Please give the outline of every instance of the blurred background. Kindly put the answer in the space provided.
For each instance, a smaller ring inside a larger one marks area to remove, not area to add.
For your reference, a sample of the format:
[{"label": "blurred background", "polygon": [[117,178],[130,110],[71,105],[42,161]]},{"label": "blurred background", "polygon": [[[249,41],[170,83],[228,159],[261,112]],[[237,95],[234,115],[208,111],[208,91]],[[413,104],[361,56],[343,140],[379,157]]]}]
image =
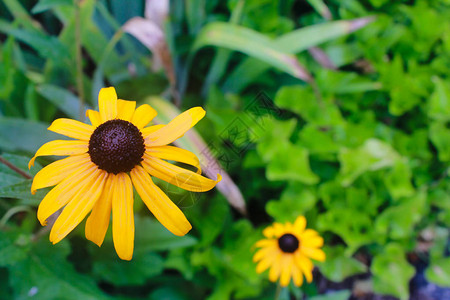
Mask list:
[{"label": "blurred background", "polygon": [[[109,0],[1,0],[0,5],[0,154],[0,182],[0,299],[273,299],[277,285],[269,282],[266,273],[257,275],[252,259],[255,242],[262,237],[261,230],[273,222],[294,221],[297,216],[305,214],[309,226],[324,236],[327,261],[315,265],[314,281],[299,288],[292,285],[281,293],[280,299],[342,300],[347,299],[397,299],[450,300],[450,259],[449,255],[450,187],[450,0],[389,1],[385,0],[223,0],[139,0],[131,1]],[[121,261],[114,251],[110,231],[101,249],[84,238],[83,223],[56,246],[48,241],[48,228],[39,226],[35,209],[49,189],[30,195],[31,177],[51,161],[53,157],[39,158],[37,166],[28,171],[27,163],[40,145],[59,136],[45,130],[55,118],[66,117],[85,121],[84,109],[96,107],[99,88],[114,85],[120,98],[152,105],[159,112],[156,122],[166,123],[184,109],[201,105],[208,112],[205,118],[176,144],[199,155],[205,174],[214,178],[219,171],[224,178],[215,190],[200,194],[187,192],[158,180],[158,184],[183,211],[194,227],[186,237],[174,236],[155,220],[136,194],[135,209],[136,228],[135,251],[132,262]]]}]

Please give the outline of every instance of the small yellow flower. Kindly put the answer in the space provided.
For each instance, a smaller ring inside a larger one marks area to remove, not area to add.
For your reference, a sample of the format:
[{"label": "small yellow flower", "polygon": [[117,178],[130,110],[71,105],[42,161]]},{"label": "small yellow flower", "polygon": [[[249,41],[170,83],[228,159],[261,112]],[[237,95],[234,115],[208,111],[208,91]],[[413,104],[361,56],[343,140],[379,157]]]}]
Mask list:
[{"label": "small yellow flower", "polygon": [[253,261],[258,263],[256,269],[257,273],[262,273],[270,267],[269,276],[269,281],[276,282],[280,277],[280,286],[287,286],[292,278],[295,285],[300,287],[303,283],[303,274],[308,282],[312,282],[312,271],[314,267],[310,259],[314,259],[318,261],[325,261],[325,253],[319,248],[323,246],[323,238],[319,236],[317,232],[311,229],[305,229],[306,225],[306,218],[300,215],[292,225],[290,222],[284,224],[276,223],[264,229],[263,233],[266,238],[261,240],[256,243],[256,247],[260,247],[253,257]]},{"label": "small yellow flower", "polygon": [[[29,163],[29,167],[33,166],[35,157],[49,155],[70,156],[47,165],[34,176],[31,190],[33,194],[39,189],[56,185],[44,198],[39,206],[37,215],[40,222],[44,227],[48,218],[54,213],[65,206],[50,231],[50,241],[54,244],[59,242],[68,234],[91,212],[86,222],[85,233],[87,239],[101,246],[107,230],[112,212],[112,228],[114,245],[119,258],[130,261],[133,254],[134,240],[133,186],[153,215],[172,233],[179,236],[185,235],[192,227],[182,212],[152,180],[151,175],[187,190],[198,192],[211,190],[220,179],[212,180],[202,176],[198,158],[189,151],[168,145],[180,137],[204,117],[205,111],[200,107],[193,108],[179,115],[166,125],[157,125],[146,127],[158,113],[147,103],[136,108],[136,102],[117,99],[114,87],[100,89],[99,98],[99,112],[88,109],[87,113],[92,125],[85,124],[74,120],[61,118],[54,121],[48,130],[67,136],[76,140],[57,140],[49,142],[40,147]],[[197,167],[197,173],[179,167],[169,163],[164,160],[180,162]]]}]

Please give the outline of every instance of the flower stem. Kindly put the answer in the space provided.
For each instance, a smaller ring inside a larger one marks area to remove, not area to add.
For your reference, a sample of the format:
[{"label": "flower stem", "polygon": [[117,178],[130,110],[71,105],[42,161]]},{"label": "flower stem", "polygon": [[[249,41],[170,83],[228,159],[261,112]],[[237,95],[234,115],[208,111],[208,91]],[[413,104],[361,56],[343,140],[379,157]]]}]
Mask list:
[{"label": "flower stem", "polygon": [[12,170],[19,174],[25,178],[27,179],[31,179],[32,177],[28,174],[17,167],[8,161],[4,159],[4,158],[0,156],[0,162],[7,166],[8,167]]},{"label": "flower stem", "polygon": [[274,300],[279,300],[279,299],[282,289],[282,287],[281,286],[278,282],[275,294]]},{"label": "flower stem", "polygon": [[82,59],[81,42],[81,23],[80,16],[81,4],[81,0],[75,0],[75,36],[76,58],[76,77],[78,94],[80,107],[80,120],[84,119],[84,98],[83,77]]}]

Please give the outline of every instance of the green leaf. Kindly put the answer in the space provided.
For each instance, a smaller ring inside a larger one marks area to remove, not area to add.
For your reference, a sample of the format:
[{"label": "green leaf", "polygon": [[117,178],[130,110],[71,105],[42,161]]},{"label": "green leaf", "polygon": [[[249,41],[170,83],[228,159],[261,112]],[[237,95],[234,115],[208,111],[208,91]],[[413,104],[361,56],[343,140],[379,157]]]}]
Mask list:
[{"label": "green leaf", "polygon": [[319,181],[319,177],[311,171],[309,160],[309,153],[306,148],[290,144],[286,144],[280,145],[271,161],[269,163],[266,172],[267,178],[272,181],[282,180],[293,181],[298,181],[307,184],[314,184]]},{"label": "green leaf", "polygon": [[20,239],[25,236],[17,232],[18,231],[6,232],[0,231],[0,266],[2,267],[9,266],[13,266],[17,263],[21,261],[26,259],[28,254],[28,247],[25,247],[20,244]]},{"label": "green leaf", "polygon": [[433,80],[435,84],[435,88],[434,92],[429,99],[428,104],[428,115],[433,119],[438,121],[445,122],[450,120],[450,88],[448,84],[438,77],[434,77]]},{"label": "green leaf", "polygon": [[7,198],[20,199],[22,204],[37,206],[40,202],[45,196],[49,189],[41,189],[37,191],[35,195],[31,195],[31,191],[32,179],[28,180],[22,181],[18,183],[6,186],[0,188],[0,197]]},{"label": "green leaf", "polygon": [[290,182],[287,188],[283,192],[279,200],[273,200],[269,201],[266,205],[266,210],[268,214],[274,218],[277,222],[284,222],[288,221],[292,222],[298,215],[303,215],[313,207],[317,200],[313,190],[310,188],[297,183],[298,182]]},{"label": "green leaf", "polygon": [[156,220],[149,217],[140,217],[136,216],[135,219],[136,234],[135,239],[135,254],[145,253],[149,251],[162,250],[167,250],[188,247],[195,245],[197,241],[194,237],[187,235],[182,237],[176,236],[170,232]]},{"label": "green leaf", "polygon": [[67,90],[54,85],[46,84],[42,84],[37,87],[37,92],[47,99],[62,111],[68,116],[74,119],[78,119],[80,116],[80,103],[78,98],[74,94]]},{"label": "green leaf", "polygon": [[[284,52],[294,54],[299,53],[310,48],[350,33],[366,25],[373,20],[370,18],[361,18],[361,19],[334,21],[310,26],[295,30],[272,41]],[[256,59],[252,58],[247,58],[233,71],[224,84],[224,89],[228,91],[239,92],[249,84],[255,81],[255,79],[270,68],[270,64],[262,63],[258,63]]]},{"label": "green leaf", "polygon": [[53,8],[54,7],[62,5],[74,5],[74,2],[71,0],[41,0],[32,8],[31,12],[34,14],[37,14]]},{"label": "green leaf", "polygon": [[432,142],[438,151],[438,156],[440,161],[445,162],[450,161],[450,129],[447,128],[445,124],[438,122],[432,122],[429,128],[429,136]]},{"label": "green leaf", "polygon": [[373,274],[374,291],[381,294],[388,294],[400,298],[401,300],[405,300],[409,299],[409,282],[415,273],[414,267],[413,267],[406,261],[404,250],[399,244],[391,243],[385,247],[383,252],[374,257],[371,267],[371,271]]},{"label": "green leaf", "polygon": [[111,242],[105,244],[97,251],[95,253],[93,264],[93,274],[99,279],[118,286],[135,285],[142,285],[150,278],[161,274],[164,267],[164,262],[160,255],[153,252],[146,252],[134,253],[132,261],[125,261],[118,259]]},{"label": "green leaf", "polygon": [[337,106],[331,102],[319,102],[316,97],[311,87],[297,86],[285,86],[279,89],[275,97],[275,102],[278,106],[292,111],[298,114],[308,122],[312,124],[321,126],[341,124],[343,121],[341,114]]},{"label": "green leaf", "polygon": [[430,264],[425,272],[425,275],[428,280],[440,286],[445,287],[450,287],[450,257],[444,257],[437,259],[433,260],[431,264]]},{"label": "green leaf", "polygon": [[42,144],[51,140],[60,139],[65,139],[63,136],[47,131],[48,124],[16,118],[0,117],[0,149],[11,152],[18,151],[25,151],[33,154]]},{"label": "green leaf", "polygon": [[10,267],[10,285],[13,287],[16,299],[25,299],[32,295],[37,299],[73,299],[106,299],[110,298],[103,294],[92,280],[87,276],[77,273],[72,265],[65,259],[71,250],[66,240],[61,242],[56,245],[52,245],[47,239],[40,239],[29,252],[26,258]]},{"label": "green leaf", "polygon": [[409,197],[415,194],[415,190],[411,183],[412,173],[406,159],[402,160],[395,162],[394,166],[390,172],[389,172],[385,178],[385,183],[393,199],[398,199],[404,197]]},{"label": "green leaf", "polygon": [[311,300],[348,300],[352,294],[352,292],[348,290],[342,290],[340,291],[327,293],[324,295],[315,296],[308,298]]},{"label": "green leaf", "polygon": [[341,184],[344,186],[350,186],[359,176],[368,171],[373,171],[394,165],[399,158],[399,156],[395,150],[388,144],[376,139],[369,139],[360,148],[352,149],[342,148],[339,153],[338,157],[341,164],[340,174],[341,178]]},{"label": "green leaf", "polygon": [[347,245],[344,253],[348,256],[352,255],[359,247],[378,241],[382,237],[376,236],[373,227],[373,220],[366,214],[354,209],[342,208],[335,208],[324,213],[318,216],[317,227],[320,231],[330,231],[341,237]]},{"label": "green leaf", "polygon": [[340,282],[351,276],[358,274],[367,272],[367,266],[355,259],[344,254],[344,246],[339,246],[331,247],[325,246],[323,249],[326,255],[326,262],[318,262],[316,263],[321,271],[325,276],[328,279],[335,282]]},{"label": "green leaf", "polygon": [[62,62],[66,61],[69,56],[69,53],[67,49],[57,38],[53,36],[49,36],[39,32],[25,29],[20,29],[16,28],[3,20],[0,20],[0,32],[13,36],[17,39],[25,43],[31,47],[39,53],[42,57],[50,59],[55,61]]},{"label": "green leaf", "polygon": [[393,239],[404,239],[411,235],[414,229],[414,225],[418,223],[422,218],[422,217],[427,215],[429,209],[427,205],[427,200],[426,195],[423,191],[403,200],[398,206],[390,206],[380,214],[375,223],[375,230],[380,234],[387,235]]},{"label": "green leaf", "polygon": [[278,44],[273,42],[270,38],[251,29],[228,23],[215,22],[205,25],[198,35],[192,49],[192,53],[205,46],[210,45],[227,48],[233,50],[242,52],[248,55],[259,59],[297,78],[307,81],[311,80],[311,77],[305,68],[301,66],[296,57],[291,54],[286,53],[282,51]]}]

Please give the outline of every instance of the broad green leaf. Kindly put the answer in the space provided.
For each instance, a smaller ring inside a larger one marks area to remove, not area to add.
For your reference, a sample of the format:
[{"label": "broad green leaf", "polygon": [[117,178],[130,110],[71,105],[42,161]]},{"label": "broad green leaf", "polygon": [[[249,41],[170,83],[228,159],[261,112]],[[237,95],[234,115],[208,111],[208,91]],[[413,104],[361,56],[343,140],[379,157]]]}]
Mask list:
[{"label": "broad green leaf", "polygon": [[280,222],[284,222],[288,221],[293,222],[298,215],[303,215],[313,207],[317,200],[313,190],[300,184],[296,182],[290,182],[287,188],[283,192],[279,200],[273,200],[269,201],[266,205],[266,210],[269,215],[273,217],[275,221]]},{"label": "broad green leaf", "polygon": [[401,299],[401,300],[405,300],[409,299],[409,282],[415,273],[414,267],[409,264],[406,259],[404,249],[399,244],[391,243],[384,248],[383,252],[375,256],[370,269],[374,276],[373,278],[374,286],[374,291],[378,293],[392,295]]},{"label": "broad green leaf", "polygon": [[428,101],[428,115],[435,120],[445,122],[450,120],[450,88],[448,83],[443,81],[440,77],[434,77],[435,88],[434,92],[431,96]]},{"label": "broad green leaf", "polygon": [[148,251],[167,250],[188,247],[195,245],[197,241],[194,237],[187,235],[183,237],[175,236],[164,227],[157,220],[150,217],[141,217],[135,216],[135,223],[136,230],[135,241],[135,255],[141,255],[141,253],[147,253]]},{"label": "broad green leaf", "polygon": [[[294,54],[299,53],[307,49],[350,33],[363,27],[373,20],[370,18],[361,18],[361,19],[334,21],[310,26],[292,31],[272,41],[282,50],[287,53]],[[259,76],[270,68],[270,64],[266,63],[259,63],[253,58],[247,58],[233,71],[224,84],[224,89],[228,91],[239,92]]]},{"label": "broad green leaf", "polygon": [[31,195],[31,188],[32,180],[25,180],[27,181],[22,181],[18,183],[6,186],[0,188],[0,197],[16,199],[20,199],[22,204],[37,206],[44,197],[48,190],[49,189],[42,189],[37,191],[35,195]]},{"label": "broad green leaf", "polygon": [[97,286],[89,277],[76,272],[72,264],[69,263],[66,258],[70,251],[69,245],[66,240],[61,242],[56,245],[52,245],[47,239],[40,239],[28,253],[27,257],[9,268],[10,272],[10,285],[14,288],[15,299],[26,299],[31,295],[38,299],[75,299],[110,299]]},{"label": "broad green leaf", "polygon": [[20,240],[24,235],[17,232],[18,231],[6,232],[0,231],[0,266],[3,267],[8,266],[13,266],[22,260],[26,259],[28,253],[29,247],[28,245],[21,245]]},{"label": "broad green leaf", "polygon": [[93,273],[96,278],[118,286],[142,285],[150,278],[161,274],[164,267],[164,262],[161,256],[153,252],[148,252],[134,253],[132,261],[125,261],[118,259],[112,244],[107,242],[99,250],[95,252],[93,263]]},{"label": "broad green leaf", "polygon": [[315,184],[319,181],[319,177],[313,173],[310,167],[309,157],[309,153],[307,149],[289,143],[289,144],[280,145],[275,154],[269,163],[266,172],[267,178],[272,181],[283,180],[298,181],[307,184]]},{"label": "broad green leaf", "polygon": [[265,162],[270,162],[274,157],[277,153],[280,144],[290,143],[289,140],[296,126],[297,121],[293,119],[284,121],[277,120],[273,118],[266,119],[264,129],[262,133],[259,137],[257,145],[257,149],[258,153]]},{"label": "broad green leaf", "polygon": [[328,279],[335,282],[340,282],[351,276],[367,272],[367,266],[355,259],[344,254],[344,246],[337,246],[333,247],[325,246],[323,249],[326,255],[326,262],[316,262],[321,272]]},{"label": "broad green leaf", "polygon": [[37,86],[37,92],[47,99],[62,111],[68,116],[74,119],[78,119],[80,116],[80,103],[78,97],[77,97],[69,91],[60,87],[48,84],[44,84]]},{"label": "broad green leaf", "polygon": [[295,77],[306,81],[310,81],[311,77],[304,67],[301,66],[296,57],[281,50],[281,48],[268,37],[251,29],[232,24],[216,22],[207,24],[199,33],[192,49],[192,53],[205,46],[210,45],[227,48],[233,50],[242,52],[248,55],[259,59]]},{"label": "broad green leaf", "polygon": [[344,186],[350,186],[359,176],[368,171],[373,171],[394,165],[399,158],[398,153],[388,144],[376,139],[368,139],[361,148],[351,149],[344,148],[340,150],[339,156],[339,160],[341,164],[340,177],[341,175],[341,184]]},{"label": "broad green leaf", "polygon": [[432,142],[438,151],[438,156],[440,161],[445,162],[450,161],[450,129],[447,128],[446,125],[438,122],[432,122],[429,128],[429,136]]},{"label": "broad green leaf", "polygon": [[32,8],[31,12],[34,14],[42,13],[43,12],[53,8],[53,7],[63,5],[74,5],[74,2],[71,0],[41,0]]},{"label": "broad green leaf", "polygon": [[0,117],[0,149],[11,152],[18,151],[25,151],[29,153],[34,153],[43,144],[51,140],[60,139],[65,139],[64,136],[47,131],[48,124],[16,118]]},{"label": "broad green leaf", "polygon": [[67,62],[67,58],[69,57],[69,53],[67,49],[56,37],[43,34],[39,32],[33,31],[26,29],[22,29],[16,28],[4,20],[0,20],[0,32],[13,36],[17,39],[25,43],[31,47],[39,53],[42,57],[50,59],[54,61],[61,62]]},{"label": "broad green leaf", "polygon": [[323,295],[315,296],[309,298],[309,300],[347,300],[351,298],[352,292],[348,290],[342,290],[340,291],[334,292],[330,292]]}]

